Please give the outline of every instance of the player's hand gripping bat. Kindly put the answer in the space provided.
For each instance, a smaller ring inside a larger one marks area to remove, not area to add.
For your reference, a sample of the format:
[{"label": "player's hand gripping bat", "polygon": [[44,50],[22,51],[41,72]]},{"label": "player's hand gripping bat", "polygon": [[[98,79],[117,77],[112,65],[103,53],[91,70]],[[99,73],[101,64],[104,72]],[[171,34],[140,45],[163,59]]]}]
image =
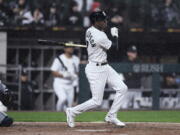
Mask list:
[{"label": "player's hand gripping bat", "polygon": [[76,47],[87,48],[87,46],[85,45],[72,43],[62,42],[50,40],[40,39],[38,39],[38,43],[42,45],[57,45],[69,47]]},{"label": "player's hand gripping bat", "polygon": [[110,29],[111,33],[111,34],[113,37],[114,42],[113,40],[114,44],[115,42],[116,50],[119,50],[118,35],[118,28],[114,27]]}]

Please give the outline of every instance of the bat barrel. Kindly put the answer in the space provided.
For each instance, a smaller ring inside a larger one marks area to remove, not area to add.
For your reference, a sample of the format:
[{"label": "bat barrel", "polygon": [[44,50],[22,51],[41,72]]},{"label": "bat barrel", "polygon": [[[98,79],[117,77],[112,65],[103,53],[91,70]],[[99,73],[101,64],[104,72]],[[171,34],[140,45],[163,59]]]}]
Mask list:
[{"label": "bat barrel", "polygon": [[50,40],[38,39],[38,43],[42,45],[58,45],[70,47],[76,47],[87,48],[87,46],[85,45],[78,44],[70,43],[66,43],[55,41]]}]

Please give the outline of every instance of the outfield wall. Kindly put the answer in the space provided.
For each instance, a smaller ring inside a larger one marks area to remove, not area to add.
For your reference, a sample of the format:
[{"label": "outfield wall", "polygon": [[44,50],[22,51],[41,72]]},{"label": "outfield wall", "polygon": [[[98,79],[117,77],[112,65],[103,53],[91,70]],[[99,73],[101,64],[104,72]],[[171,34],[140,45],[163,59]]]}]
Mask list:
[{"label": "outfield wall", "polygon": [[[146,79],[145,80],[141,82],[141,86],[138,88],[134,89],[130,88],[121,107],[121,108],[128,109],[152,109],[156,110],[163,109],[180,109],[180,89],[177,87],[176,89],[168,88],[170,89],[164,88],[163,89],[162,82],[162,75],[166,73],[167,74],[175,72],[178,73],[180,72],[180,65],[176,64],[138,64],[116,63],[110,63],[110,64],[122,77],[123,73],[138,73],[142,75],[141,78],[146,77]],[[89,85],[86,77],[84,71],[85,65],[81,65],[80,68],[81,68],[80,77],[80,84],[79,103],[81,103],[89,99],[91,96]],[[101,107],[101,108],[105,108],[108,109],[112,103],[115,93],[111,88],[106,85],[103,103]],[[148,86],[143,84],[147,84],[145,83],[149,83]],[[150,78],[149,80],[147,79]]]}]

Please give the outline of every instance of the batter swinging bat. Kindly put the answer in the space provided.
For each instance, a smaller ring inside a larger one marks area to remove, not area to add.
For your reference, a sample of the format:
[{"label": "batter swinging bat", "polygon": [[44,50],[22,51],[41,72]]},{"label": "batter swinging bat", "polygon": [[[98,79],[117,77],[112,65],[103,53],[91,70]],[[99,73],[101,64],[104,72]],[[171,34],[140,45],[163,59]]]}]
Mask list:
[{"label": "batter swinging bat", "polygon": [[58,45],[70,47],[76,47],[87,48],[87,46],[86,45],[71,43],[67,43],[56,41],[50,40],[38,39],[38,43],[42,45]]}]

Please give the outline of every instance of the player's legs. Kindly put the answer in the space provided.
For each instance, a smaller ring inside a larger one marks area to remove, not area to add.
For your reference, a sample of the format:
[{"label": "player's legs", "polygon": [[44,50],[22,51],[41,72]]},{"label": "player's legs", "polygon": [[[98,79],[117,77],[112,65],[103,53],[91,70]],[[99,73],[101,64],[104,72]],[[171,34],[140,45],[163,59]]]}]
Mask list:
[{"label": "player's legs", "polygon": [[74,127],[74,117],[77,115],[90,109],[96,108],[97,106],[101,105],[103,99],[104,89],[107,79],[108,74],[107,70],[107,66],[102,67],[92,66],[90,66],[89,63],[86,67],[86,75],[88,79],[90,86],[90,87],[92,94],[92,98],[89,100],[83,103],[72,108],[68,108],[66,111],[67,121],[69,127]]},{"label": "player's legs", "polygon": [[58,99],[56,106],[56,110],[58,111],[62,111],[65,103],[67,99],[67,98],[64,87],[62,86],[64,85],[57,83],[59,82],[54,82],[53,87],[56,95]]},{"label": "player's legs", "polygon": [[[112,116],[114,118],[118,117],[116,116],[118,111],[119,110],[123,99],[128,88],[127,87],[121,79],[119,75],[113,68],[109,66],[109,72],[108,79],[107,81],[110,86],[115,90],[116,90],[116,95],[115,95],[113,103],[107,115],[108,116]],[[117,120],[116,118],[115,120]]]},{"label": "player's legs", "polygon": [[66,87],[66,91],[67,103],[67,107],[72,107],[74,99],[74,89],[73,85],[69,85]]},{"label": "player's legs", "polygon": [[125,95],[123,101],[121,103],[121,108],[125,109],[129,109],[128,108],[133,106],[132,103],[133,97],[131,91],[128,91]]},{"label": "player's legs", "polygon": [[123,81],[121,80],[119,75],[113,68],[109,66],[109,72],[108,79],[107,81],[110,86],[115,90],[116,90],[116,95],[115,95],[113,103],[110,110],[109,109],[109,113],[114,114],[116,114],[118,111],[121,105],[121,103],[125,94],[126,93],[128,88],[127,87]]},{"label": "player's legs", "polygon": [[92,98],[89,100],[83,103],[72,108],[72,111],[74,115],[77,115],[88,110],[95,108],[101,105],[103,99],[104,89],[106,83],[107,77],[107,72],[103,71],[105,72],[86,72],[86,76],[87,76],[89,82],[92,95]]},{"label": "player's legs", "polygon": [[73,127],[75,126],[74,123],[74,117],[79,114],[88,110],[95,108],[100,105],[101,105],[103,99],[104,89],[106,83],[107,77],[107,72],[94,72],[88,71],[88,68],[86,71],[86,75],[88,79],[90,86],[90,87],[92,94],[92,98],[89,100],[83,103],[72,108],[68,108],[66,111],[67,118],[67,122],[69,127]]}]

